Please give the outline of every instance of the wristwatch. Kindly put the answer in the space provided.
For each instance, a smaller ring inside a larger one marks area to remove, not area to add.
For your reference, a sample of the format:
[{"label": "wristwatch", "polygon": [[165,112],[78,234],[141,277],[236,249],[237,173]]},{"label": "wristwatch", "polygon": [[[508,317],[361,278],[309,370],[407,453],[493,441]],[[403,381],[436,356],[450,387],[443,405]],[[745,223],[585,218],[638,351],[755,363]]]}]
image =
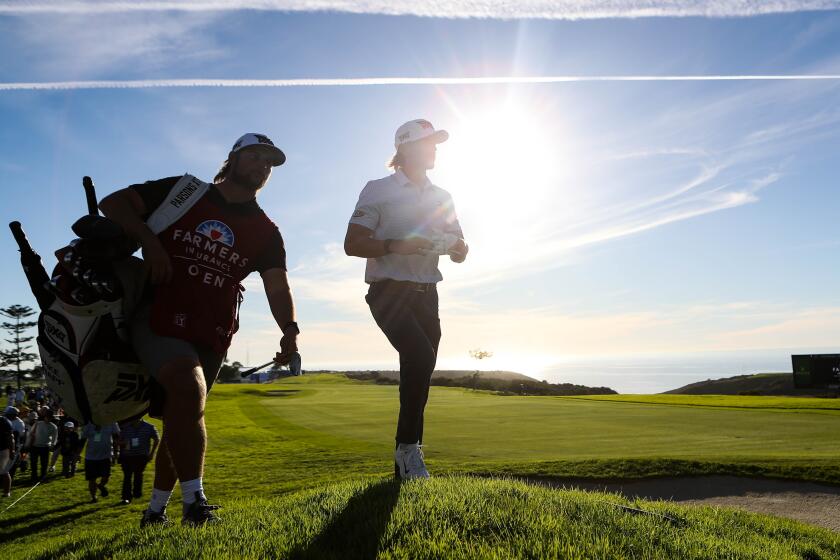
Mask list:
[{"label": "wristwatch", "polygon": [[285,335],[285,331],[290,327],[294,327],[295,330],[297,334],[300,334],[300,330],[298,324],[294,321],[289,321],[283,326],[282,331]]}]

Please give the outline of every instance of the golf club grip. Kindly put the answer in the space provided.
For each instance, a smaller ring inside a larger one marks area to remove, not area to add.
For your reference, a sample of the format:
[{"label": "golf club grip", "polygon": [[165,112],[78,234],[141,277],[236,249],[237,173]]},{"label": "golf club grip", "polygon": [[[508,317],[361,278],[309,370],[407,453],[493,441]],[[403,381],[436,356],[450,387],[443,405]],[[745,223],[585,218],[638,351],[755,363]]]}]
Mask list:
[{"label": "golf club grip", "polygon": [[93,180],[88,176],[84,176],[82,181],[86,196],[88,211],[89,215],[98,215],[98,205]]},{"label": "golf club grip", "polygon": [[21,224],[17,221],[14,221],[8,224],[15,240],[22,253],[32,253],[33,250],[22,228]]}]

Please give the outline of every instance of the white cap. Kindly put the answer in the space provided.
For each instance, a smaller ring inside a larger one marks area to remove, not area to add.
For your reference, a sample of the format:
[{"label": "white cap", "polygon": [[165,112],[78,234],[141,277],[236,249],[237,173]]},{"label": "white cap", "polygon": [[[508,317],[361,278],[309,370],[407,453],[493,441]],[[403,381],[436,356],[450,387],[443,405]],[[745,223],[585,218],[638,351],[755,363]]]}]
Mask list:
[{"label": "white cap", "polygon": [[64,427],[69,428],[74,428],[75,426],[73,422],[72,422],[69,421],[64,423]]},{"label": "white cap", "polygon": [[286,161],[286,157],[283,151],[276,147],[272,141],[265,135],[257,133],[246,133],[238,139],[231,149],[231,153],[237,152],[244,148],[251,146],[260,146],[271,152],[275,157],[273,166],[280,166]]},{"label": "white cap", "polygon": [[429,121],[422,119],[417,119],[405,123],[398,128],[395,134],[395,148],[402,144],[417,141],[434,135],[436,143],[440,143],[444,142],[449,138],[449,134],[444,130],[435,130],[433,126]]}]

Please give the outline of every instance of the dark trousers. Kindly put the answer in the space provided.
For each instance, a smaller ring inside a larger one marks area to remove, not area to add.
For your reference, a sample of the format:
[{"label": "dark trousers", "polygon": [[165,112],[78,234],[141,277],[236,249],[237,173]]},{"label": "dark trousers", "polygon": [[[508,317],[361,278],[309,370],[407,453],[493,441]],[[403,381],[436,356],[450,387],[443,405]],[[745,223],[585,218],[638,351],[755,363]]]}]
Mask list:
[{"label": "dark trousers", "polygon": [[383,281],[371,284],[366,299],[376,323],[399,354],[400,368],[400,408],[396,436],[397,443],[422,443],[424,415],[424,410],[427,402],[431,377],[435,367],[441,332],[438,310],[438,295],[434,284],[423,288],[408,282]]},{"label": "dark trousers", "polygon": [[31,479],[34,483],[39,480],[38,469],[38,464],[40,460],[40,479],[44,479],[47,473],[50,451],[49,447],[38,447],[32,446],[29,451],[30,459]]},{"label": "dark trousers", "polygon": [[143,473],[148,462],[148,457],[142,455],[138,456],[125,456],[121,457],[120,461],[124,476],[122,486],[122,499],[127,500],[134,498],[140,498],[142,494]]},{"label": "dark trousers", "polygon": [[77,462],[77,455],[73,451],[68,453],[62,453],[62,474],[66,477],[71,477],[75,475]]}]

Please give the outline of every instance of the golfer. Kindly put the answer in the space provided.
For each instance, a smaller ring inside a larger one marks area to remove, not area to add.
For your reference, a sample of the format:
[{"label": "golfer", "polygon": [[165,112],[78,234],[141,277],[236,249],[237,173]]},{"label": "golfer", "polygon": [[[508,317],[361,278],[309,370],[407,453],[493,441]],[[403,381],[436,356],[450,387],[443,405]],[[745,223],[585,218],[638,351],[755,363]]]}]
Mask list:
[{"label": "golfer", "polygon": [[346,255],[367,258],[365,281],[369,286],[366,299],[376,323],[399,354],[400,368],[400,406],[396,434],[395,475],[401,479],[429,478],[422,451],[424,412],[441,336],[436,285],[443,278],[438,268],[439,256],[447,254],[454,263],[464,262],[468,252],[450,194],[429,181],[427,171],[434,168],[437,145],[448,139],[448,132],[435,129],[429,121],[420,119],[407,122],[398,128],[395,135],[395,153],[389,164],[395,171],[390,176],[368,182],[362,191],[349,223],[345,241]]}]

